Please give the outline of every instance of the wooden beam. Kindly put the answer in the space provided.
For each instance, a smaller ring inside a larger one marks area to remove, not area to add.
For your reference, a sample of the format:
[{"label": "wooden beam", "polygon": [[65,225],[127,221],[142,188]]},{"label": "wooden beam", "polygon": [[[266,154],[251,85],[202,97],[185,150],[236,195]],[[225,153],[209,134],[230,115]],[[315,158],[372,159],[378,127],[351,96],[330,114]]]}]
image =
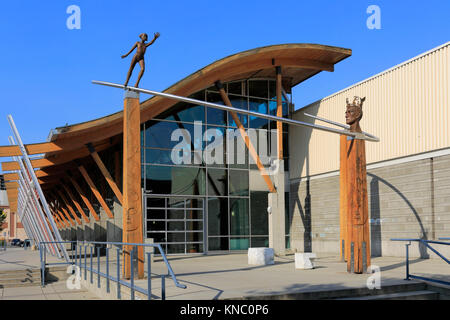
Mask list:
[{"label": "wooden beam", "polygon": [[62,214],[56,209],[56,205],[55,205],[51,202],[49,202],[49,206],[51,211],[55,216],[59,217],[59,219],[64,227],[70,227],[70,224]]},{"label": "wooden beam", "polygon": [[[41,154],[49,152],[53,152],[62,151],[63,148],[52,142],[46,142],[44,143],[28,144],[24,146],[29,156],[30,155]],[[0,157],[22,156],[19,146],[15,145],[11,145],[7,146],[0,146]]]},{"label": "wooden beam", "polygon": [[4,181],[15,181],[20,180],[18,173],[5,173],[4,175],[3,173],[4,179]]},{"label": "wooden beam", "polygon": [[71,206],[69,201],[67,199],[61,190],[57,189],[56,191],[60,196],[63,201],[66,205],[66,206],[72,214],[76,221],[79,225],[82,225],[82,223],[80,219],[78,217],[75,211],[72,206]]},{"label": "wooden beam", "polygon": [[59,211],[61,210],[58,210],[61,209],[67,219],[68,220],[69,220],[72,225],[73,226],[77,226],[72,218],[62,205],[62,202],[57,195],[49,192],[52,196],[54,199],[58,201],[59,205],[58,204],[59,209],[56,209]]},{"label": "wooden beam", "polygon": [[85,195],[83,191],[79,185],[74,178],[70,175],[69,174],[69,179],[73,185],[83,201],[85,203],[89,210],[91,214],[94,218],[97,221],[101,220],[100,219],[89,200]]},{"label": "wooden beam", "polygon": [[89,150],[92,157],[100,170],[111,188],[114,193],[121,204],[123,203],[123,196],[115,181],[114,180],[98,154],[95,149],[93,145],[89,143],[87,146],[88,150]]},{"label": "wooden beam", "polygon": [[61,181],[61,184],[65,190],[71,200],[74,204],[78,211],[79,211],[83,218],[86,223],[89,223],[89,219],[86,215],[83,209],[76,198],[75,198],[73,194],[70,190],[65,184],[64,181]]},{"label": "wooden beam", "polygon": [[[271,193],[276,193],[276,189],[271,180],[258,155],[256,150],[250,140],[244,127],[240,121],[238,115],[234,112],[230,112],[233,119],[237,125],[239,129],[241,136],[245,143],[249,151],[251,156],[255,162],[259,170],[261,175],[265,181]],[[219,86],[219,91],[223,101],[227,106],[232,107],[232,104],[228,96],[223,88],[219,82],[217,82],[218,88]]]},{"label": "wooden beam", "polygon": [[[283,116],[282,109],[282,79],[281,66],[277,66],[276,69],[276,85],[277,107],[277,117],[281,117]],[[277,147],[278,159],[281,160],[283,159],[283,133],[282,129],[283,123],[279,121],[277,121]]]},{"label": "wooden beam", "polygon": [[340,240],[339,244],[341,256],[341,261],[346,261],[350,255],[350,245],[349,240],[347,236],[347,197],[347,136],[341,134],[340,139]]},{"label": "wooden beam", "polygon": [[88,184],[91,190],[105,211],[109,218],[113,218],[113,215],[110,210],[100,193],[91,179],[83,165],[79,165],[79,167],[78,168],[84,178]]},{"label": "wooden beam", "polygon": [[[31,160],[32,168],[42,168],[66,163],[72,161],[76,159],[85,157],[89,155],[89,151],[84,147],[68,152],[62,153],[58,153],[54,155],[49,156],[45,158]],[[9,171],[20,170],[19,164],[15,161],[11,161],[7,162],[2,162],[2,171]],[[109,139],[105,140],[107,141],[102,141],[96,144],[97,151],[101,151],[106,149],[112,146],[116,142]]]}]

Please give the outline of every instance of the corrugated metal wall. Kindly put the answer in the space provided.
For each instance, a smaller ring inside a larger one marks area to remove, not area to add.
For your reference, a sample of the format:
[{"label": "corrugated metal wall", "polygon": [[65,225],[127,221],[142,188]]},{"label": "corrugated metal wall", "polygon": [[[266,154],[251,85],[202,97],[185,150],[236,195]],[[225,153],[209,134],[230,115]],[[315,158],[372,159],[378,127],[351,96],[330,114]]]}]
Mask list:
[{"label": "corrugated metal wall", "polygon": [[[380,142],[366,142],[366,155],[368,164],[443,148],[450,147],[450,131],[447,126],[450,122],[449,95],[450,42],[354,85],[295,112],[292,118],[313,123],[310,118],[303,116],[305,112],[339,122],[345,123],[346,98],[352,99],[355,95],[367,98],[363,106],[363,118],[360,123],[362,130],[380,137]],[[339,166],[339,137],[333,134],[297,127],[291,127],[289,140],[291,153],[290,164],[290,179],[338,170]]]}]

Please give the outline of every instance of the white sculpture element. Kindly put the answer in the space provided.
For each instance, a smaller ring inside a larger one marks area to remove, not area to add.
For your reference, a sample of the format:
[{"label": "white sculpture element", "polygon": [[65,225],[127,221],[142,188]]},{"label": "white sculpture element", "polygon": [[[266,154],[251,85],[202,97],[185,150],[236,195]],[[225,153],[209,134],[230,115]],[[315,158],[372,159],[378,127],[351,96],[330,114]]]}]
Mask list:
[{"label": "white sculpture element", "polygon": [[313,261],[312,260],[316,258],[316,254],[314,253],[295,253],[295,268],[298,269],[313,269],[314,267]]},{"label": "white sculpture element", "polygon": [[274,252],[273,248],[249,248],[248,251],[248,264],[251,265],[269,265],[274,264]]}]

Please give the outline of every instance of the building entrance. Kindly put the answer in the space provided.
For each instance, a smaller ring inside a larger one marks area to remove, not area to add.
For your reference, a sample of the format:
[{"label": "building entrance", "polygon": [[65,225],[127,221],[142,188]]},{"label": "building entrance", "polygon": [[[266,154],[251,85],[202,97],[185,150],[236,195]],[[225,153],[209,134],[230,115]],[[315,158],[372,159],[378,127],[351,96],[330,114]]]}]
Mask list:
[{"label": "building entrance", "polygon": [[146,238],[153,238],[155,243],[161,244],[166,254],[178,254],[203,253],[205,248],[204,241],[204,198],[144,195],[144,202],[145,214],[144,218],[145,234]]}]

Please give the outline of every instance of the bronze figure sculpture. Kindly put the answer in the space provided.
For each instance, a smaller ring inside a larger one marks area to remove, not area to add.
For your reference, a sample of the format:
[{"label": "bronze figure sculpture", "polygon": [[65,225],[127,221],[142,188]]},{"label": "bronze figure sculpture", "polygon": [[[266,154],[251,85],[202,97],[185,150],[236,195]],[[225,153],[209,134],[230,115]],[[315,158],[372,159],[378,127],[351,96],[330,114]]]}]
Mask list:
[{"label": "bronze figure sculpture", "polygon": [[136,47],[137,49],[136,53],[133,57],[131,63],[124,86],[127,87],[130,78],[134,68],[138,62],[141,68],[135,87],[138,87],[140,81],[142,77],[145,70],[145,64],[144,57],[147,47],[153,44],[158,37],[160,36],[159,32],[155,32],[153,40],[148,43],[144,43],[149,39],[146,33],[139,34],[141,41],[136,42],[135,44],[127,54],[120,56],[123,58],[127,57]]}]

